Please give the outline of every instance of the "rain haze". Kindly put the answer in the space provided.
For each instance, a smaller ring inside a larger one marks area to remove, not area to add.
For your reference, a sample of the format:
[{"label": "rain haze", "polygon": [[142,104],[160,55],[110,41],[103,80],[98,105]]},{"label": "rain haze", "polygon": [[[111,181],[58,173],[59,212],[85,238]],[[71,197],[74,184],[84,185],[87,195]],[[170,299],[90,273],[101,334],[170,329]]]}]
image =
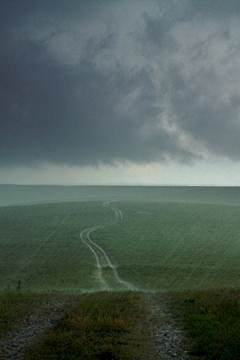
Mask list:
[{"label": "rain haze", "polygon": [[186,185],[213,185],[240,186],[240,2],[231,0],[182,0],[138,1],[111,0],[84,1],[50,0],[41,1],[27,0],[0,0],[1,53],[0,64],[1,83],[0,154],[0,184],[37,184]]}]

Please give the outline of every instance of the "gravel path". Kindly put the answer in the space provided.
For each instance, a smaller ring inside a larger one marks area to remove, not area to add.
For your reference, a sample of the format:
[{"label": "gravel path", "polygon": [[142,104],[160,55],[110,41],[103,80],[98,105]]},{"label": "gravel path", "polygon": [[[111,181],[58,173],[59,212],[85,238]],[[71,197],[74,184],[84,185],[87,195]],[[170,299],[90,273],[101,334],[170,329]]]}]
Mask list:
[{"label": "gravel path", "polygon": [[176,319],[171,312],[171,306],[167,298],[164,294],[154,294],[150,296],[150,305],[151,317],[150,321],[151,335],[157,351],[157,359],[162,360],[170,360],[174,359],[183,360],[189,360],[190,358],[187,353],[185,342],[186,338],[182,323],[181,323],[180,319]]}]

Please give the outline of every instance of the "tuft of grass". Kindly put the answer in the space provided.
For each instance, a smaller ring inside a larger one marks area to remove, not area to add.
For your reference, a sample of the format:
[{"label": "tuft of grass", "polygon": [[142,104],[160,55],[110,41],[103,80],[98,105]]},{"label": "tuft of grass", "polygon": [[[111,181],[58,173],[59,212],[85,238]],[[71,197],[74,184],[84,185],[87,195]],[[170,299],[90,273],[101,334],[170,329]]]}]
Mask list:
[{"label": "tuft of grass", "polygon": [[145,331],[142,325],[142,318],[146,312],[144,301],[144,294],[131,292],[103,292],[79,296],[80,302],[76,307],[65,314],[57,325],[48,331],[40,343],[34,347],[29,348],[26,353],[25,360],[61,359],[108,359],[115,360],[113,359],[126,360],[135,358],[138,359],[152,359],[153,353],[149,352],[148,335]]},{"label": "tuft of grass", "polygon": [[197,359],[236,360],[240,359],[240,289],[222,289],[220,290],[203,291],[193,292],[187,292],[174,294],[174,301],[175,307],[178,301],[177,306],[183,316],[185,327],[189,336],[189,343],[190,353]]}]

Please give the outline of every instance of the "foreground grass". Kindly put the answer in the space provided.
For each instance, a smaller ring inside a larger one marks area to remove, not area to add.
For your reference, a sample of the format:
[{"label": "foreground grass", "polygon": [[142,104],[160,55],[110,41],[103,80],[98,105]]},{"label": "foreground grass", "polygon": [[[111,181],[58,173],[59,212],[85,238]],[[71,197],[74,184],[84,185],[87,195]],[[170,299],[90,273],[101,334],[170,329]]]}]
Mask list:
[{"label": "foreground grass", "polygon": [[[22,293],[17,291],[0,293],[0,337],[18,323],[34,309],[41,309],[46,302],[53,301],[59,302],[61,298],[67,300],[64,314],[59,322],[53,327],[47,330],[36,345],[27,348],[24,360],[65,359],[117,359],[121,360],[140,359],[155,359],[154,343],[150,335],[151,331],[150,312],[148,307],[150,295],[139,292],[101,292],[74,296],[72,303],[69,295],[63,294],[44,294]],[[182,318],[187,335],[187,346],[192,359],[236,360],[240,358],[240,289],[223,289],[219,290],[197,291],[189,291],[173,293],[165,293],[164,298],[161,293],[153,294],[161,299],[166,298],[172,305],[172,311],[178,317]]]},{"label": "foreground grass", "polygon": [[144,303],[144,294],[129,292],[103,292],[90,295],[83,295],[79,297],[80,303],[73,309],[67,312],[56,326],[49,330],[41,342],[34,348],[28,348],[25,359],[29,360],[58,359],[125,359],[153,359],[153,350],[148,341],[148,335],[142,326],[143,322],[147,315]]},{"label": "foreground grass", "polygon": [[235,360],[240,359],[240,289],[223,289],[220,290],[189,292],[174,294],[174,299],[173,303],[175,310],[177,309],[183,317],[186,330],[188,334],[188,339],[190,352],[195,359]]}]

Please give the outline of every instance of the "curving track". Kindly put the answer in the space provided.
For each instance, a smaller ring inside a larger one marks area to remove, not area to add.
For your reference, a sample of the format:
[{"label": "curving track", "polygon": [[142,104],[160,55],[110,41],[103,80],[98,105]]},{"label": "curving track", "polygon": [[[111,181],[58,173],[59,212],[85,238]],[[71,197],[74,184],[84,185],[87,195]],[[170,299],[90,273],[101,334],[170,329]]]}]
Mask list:
[{"label": "curving track", "polygon": [[115,215],[115,219],[106,223],[84,230],[80,233],[80,237],[84,244],[89,247],[94,256],[96,260],[97,270],[97,274],[98,278],[103,290],[137,290],[134,286],[128,282],[121,279],[118,274],[116,267],[112,263],[109,257],[104,249],[93,241],[90,236],[92,232],[102,228],[106,227],[123,220],[123,214],[121,210],[115,207],[110,206],[111,202],[105,202],[103,205],[110,207],[114,211]]}]

